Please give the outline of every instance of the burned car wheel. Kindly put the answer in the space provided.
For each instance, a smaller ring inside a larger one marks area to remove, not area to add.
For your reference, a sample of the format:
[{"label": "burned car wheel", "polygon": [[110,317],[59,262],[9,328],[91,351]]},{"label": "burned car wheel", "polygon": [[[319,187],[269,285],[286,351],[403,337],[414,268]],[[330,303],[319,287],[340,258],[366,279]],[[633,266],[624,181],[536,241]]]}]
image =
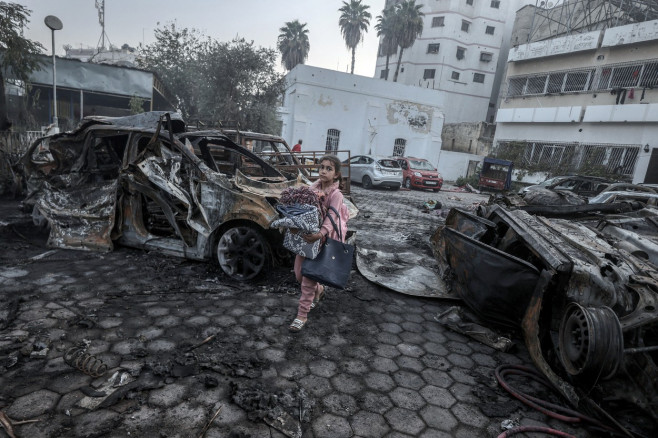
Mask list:
[{"label": "burned car wheel", "polygon": [[370,177],[366,175],[367,176],[364,176],[362,180],[362,184],[363,188],[367,189],[371,189],[373,187],[371,178]]},{"label": "burned car wheel", "polygon": [[404,182],[404,186],[405,188],[410,189],[412,188],[411,183],[411,179],[407,177]]},{"label": "burned car wheel", "polygon": [[240,281],[250,280],[255,278],[262,274],[267,266],[269,258],[269,247],[264,237],[259,231],[252,227],[244,225],[231,228],[222,234],[217,244],[216,253],[217,261],[224,272],[229,276]]},{"label": "burned car wheel", "polygon": [[562,319],[559,331],[559,338],[561,358],[567,372],[573,376],[584,376],[591,375],[605,379],[612,377],[617,371],[623,357],[623,335],[621,325],[614,311],[608,307],[585,307],[572,302],[567,308]]}]

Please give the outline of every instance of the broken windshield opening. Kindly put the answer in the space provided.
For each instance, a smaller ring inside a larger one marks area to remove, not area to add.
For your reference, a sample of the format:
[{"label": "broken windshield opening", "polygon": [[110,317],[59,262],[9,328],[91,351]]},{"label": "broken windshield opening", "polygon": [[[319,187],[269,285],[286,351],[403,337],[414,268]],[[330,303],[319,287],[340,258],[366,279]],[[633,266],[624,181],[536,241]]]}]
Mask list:
[{"label": "broken windshield opening", "polygon": [[412,169],[419,170],[436,171],[436,167],[435,169],[428,161],[424,160],[409,160],[411,170]]}]

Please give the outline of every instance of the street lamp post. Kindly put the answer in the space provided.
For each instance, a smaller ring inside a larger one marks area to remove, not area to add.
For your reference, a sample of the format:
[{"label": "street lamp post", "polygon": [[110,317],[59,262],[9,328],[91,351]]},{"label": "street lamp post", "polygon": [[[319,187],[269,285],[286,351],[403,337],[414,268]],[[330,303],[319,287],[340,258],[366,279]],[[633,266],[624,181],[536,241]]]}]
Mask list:
[{"label": "street lamp post", "polygon": [[55,30],[62,30],[63,25],[60,19],[52,15],[48,15],[50,16],[45,17],[44,22],[47,27],[51,29],[52,37],[52,51],[53,85],[53,123],[55,132],[59,132],[58,120],[57,113],[57,104],[56,81],[56,68],[55,45]]}]

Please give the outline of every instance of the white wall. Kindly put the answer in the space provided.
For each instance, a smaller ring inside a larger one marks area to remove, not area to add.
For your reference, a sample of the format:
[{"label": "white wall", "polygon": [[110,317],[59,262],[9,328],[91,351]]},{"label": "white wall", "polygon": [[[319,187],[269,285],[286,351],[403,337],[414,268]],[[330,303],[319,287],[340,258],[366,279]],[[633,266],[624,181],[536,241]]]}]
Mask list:
[{"label": "white wall", "polygon": [[461,177],[465,177],[467,173],[470,160],[481,162],[483,161],[483,157],[478,155],[447,151],[441,151],[438,161],[438,169],[445,181],[454,181]]},{"label": "white wall", "polygon": [[441,134],[444,118],[441,108],[436,105],[438,95],[437,91],[377,80],[371,78],[298,64],[286,77],[287,87],[283,104],[280,113],[283,125],[281,135],[290,144],[295,144],[298,139],[303,139],[302,151],[325,150],[328,129],[336,129],[340,131],[339,149],[349,149],[352,155],[368,153],[383,155],[392,155],[395,139],[402,138],[407,141],[405,155],[424,158],[436,163],[441,147]]}]

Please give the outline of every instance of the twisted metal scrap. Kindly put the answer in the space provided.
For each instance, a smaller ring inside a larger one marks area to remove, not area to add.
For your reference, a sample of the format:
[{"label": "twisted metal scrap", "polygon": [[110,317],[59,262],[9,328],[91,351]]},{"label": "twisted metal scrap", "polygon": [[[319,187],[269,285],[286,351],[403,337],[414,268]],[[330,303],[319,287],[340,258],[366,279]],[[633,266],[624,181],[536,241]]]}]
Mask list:
[{"label": "twisted metal scrap", "polygon": [[86,347],[74,346],[67,350],[64,356],[64,362],[73,367],[94,378],[101,377],[107,372],[108,368],[101,360],[92,355],[86,353]]}]

